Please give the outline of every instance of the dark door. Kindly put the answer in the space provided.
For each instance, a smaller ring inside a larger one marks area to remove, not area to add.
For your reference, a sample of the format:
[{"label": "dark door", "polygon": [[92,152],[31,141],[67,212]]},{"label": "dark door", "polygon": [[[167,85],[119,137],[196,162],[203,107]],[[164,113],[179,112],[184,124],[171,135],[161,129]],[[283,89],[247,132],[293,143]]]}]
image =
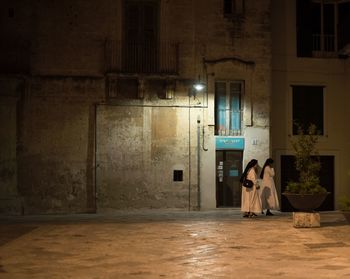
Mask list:
[{"label": "dark door", "polygon": [[241,203],[241,188],[239,180],[242,172],[242,164],[243,152],[235,150],[217,150],[216,153],[216,201],[217,207],[239,207]]},{"label": "dark door", "polygon": [[339,3],[338,6],[338,21],[339,19],[338,26],[338,50],[340,50],[346,46],[350,41],[350,16],[349,18],[350,12],[350,4],[349,2],[345,3]]},{"label": "dark door", "polygon": [[158,71],[158,55],[159,51],[158,47],[159,25],[158,23],[159,19],[159,5],[158,1],[146,0],[147,1],[127,0],[125,2],[124,19],[124,32],[123,55],[123,67],[126,72],[147,73],[153,73]]},{"label": "dark door", "polygon": [[[334,156],[319,156],[321,163],[321,169],[319,174],[320,180],[320,184],[327,189],[328,192],[330,192],[326,199],[320,207],[315,210],[320,211],[329,211],[334,210]],[[295,163],[295,157],[290,155],[281,155],[281,192],[284,193],[288,181],[298,181],[298,173],[295,168],[294,161]],[[286,198],[282,194],[281,199],[281,210],[284,211],[289,212],[294,210]]]}]

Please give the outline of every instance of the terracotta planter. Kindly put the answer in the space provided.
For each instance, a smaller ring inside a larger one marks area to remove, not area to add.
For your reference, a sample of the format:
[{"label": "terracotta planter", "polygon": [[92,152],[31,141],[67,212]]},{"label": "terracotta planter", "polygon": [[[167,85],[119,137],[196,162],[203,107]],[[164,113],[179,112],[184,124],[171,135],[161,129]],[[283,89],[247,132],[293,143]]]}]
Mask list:
[{"label": "terracotta planter", "polygon": [[350,222],[350,210],[346,210],[342,211],[342,212],[344,216],[348,222],[349,224]]},{"label": "terracotta planter", "polygon": [[302,194],[286,193],[282,193],[288,200],[292,207],[298,211],[309,212],[311,212],[320,207],[326,198],[329,193],[308,194]]}]

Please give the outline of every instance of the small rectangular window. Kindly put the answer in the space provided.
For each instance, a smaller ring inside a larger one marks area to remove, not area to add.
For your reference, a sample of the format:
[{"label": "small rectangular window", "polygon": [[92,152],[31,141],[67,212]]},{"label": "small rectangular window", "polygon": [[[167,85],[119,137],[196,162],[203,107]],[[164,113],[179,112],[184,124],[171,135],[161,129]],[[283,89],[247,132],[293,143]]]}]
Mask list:
[{"label": "small rectangular window", "polygon": [[324,86],[309,86],[299,85],[297,86],[292,86],[293,92],[292,98],[293,126],[293,135],[298,134],[298,124],[306,131],[310,124],[316,125],[317,129],[322,136],[324,133]]},{"label": "small rectangular window", "polygon": [[183,181],[183,170],[174,170],[173,175],[173,181]]}]

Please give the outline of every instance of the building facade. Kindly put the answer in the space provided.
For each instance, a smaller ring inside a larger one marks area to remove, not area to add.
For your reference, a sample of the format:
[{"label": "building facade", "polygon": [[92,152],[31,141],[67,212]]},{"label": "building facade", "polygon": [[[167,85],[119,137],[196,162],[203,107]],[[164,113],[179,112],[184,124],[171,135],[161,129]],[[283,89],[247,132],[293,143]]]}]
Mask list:
[{"label": "building facade", "polygon": [[[246,163],[253,158],[258,159],[261,166],[270,153],[271,32],[270,19],[271,8],[269,0],[205,0],[138,0],[2,1],[0,30],[2,39],[0,45],[0,183],[0,210],[6,214],[28,214],[69,213],[152,208],[174,208],[192,210],[240,206],[240,191],[239,178]],[[198,82],[206,87],[197,91],[193,86]]]},{"label": "building facade", "polygon": [[[350,169],[348,160],[350,149],[350,134],[346,126],[349,113],[347,106],[349,102],[349,70],[350,16],[350,1],[303,1],[273,0],[272,5],[272,91],[271,116],[272,154],[276,161],[277,183],[279,192],[283,191],[288,180],[295,178],[296,174],[293,168],[293,157],[289,138],[296,135],[296,122],[305,127],[311,123],[316,125],[320,134],[318,146],[321,162],[320,182],[331,193],[320,209],[331,210],[338,208],[338,198],[344,195],[350,195],[349,181],[350,177]],[[282,196],[282,210],[289,210],[289,205]]]}]

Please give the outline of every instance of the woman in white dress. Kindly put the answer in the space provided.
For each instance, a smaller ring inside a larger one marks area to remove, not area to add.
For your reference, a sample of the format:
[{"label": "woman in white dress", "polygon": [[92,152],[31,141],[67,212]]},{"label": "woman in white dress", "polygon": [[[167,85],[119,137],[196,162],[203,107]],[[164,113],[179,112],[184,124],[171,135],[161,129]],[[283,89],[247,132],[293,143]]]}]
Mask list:
[{"label": "woman in white dress", "polygon": [[252,188],[247,188],[242,185],[241,211],[243,212],[243,217],[253,217],[257,216],[257,214],[262,212],[262,209],[258,191],[257,191],[259,187],[257,177],[256,171],[258,166],[258,162],[256,159],[252,159],[247,165],[241,177],[240,182],[243,183],[244,179],[250,179],[254,184]]},{"label": "woman in white dress", "polygon": [[270,210],[279,210],[279,202],[275,185],[274,180],[275,173],[274,171],[273,164],[274,160],[270,158],[268,159],[267,159],[263,167],[261,172],[260,177],[262,180],[261,190],[261,194],[262,210],[266,210],[266,214],[267,216],[271,216],[273,215]]}]

